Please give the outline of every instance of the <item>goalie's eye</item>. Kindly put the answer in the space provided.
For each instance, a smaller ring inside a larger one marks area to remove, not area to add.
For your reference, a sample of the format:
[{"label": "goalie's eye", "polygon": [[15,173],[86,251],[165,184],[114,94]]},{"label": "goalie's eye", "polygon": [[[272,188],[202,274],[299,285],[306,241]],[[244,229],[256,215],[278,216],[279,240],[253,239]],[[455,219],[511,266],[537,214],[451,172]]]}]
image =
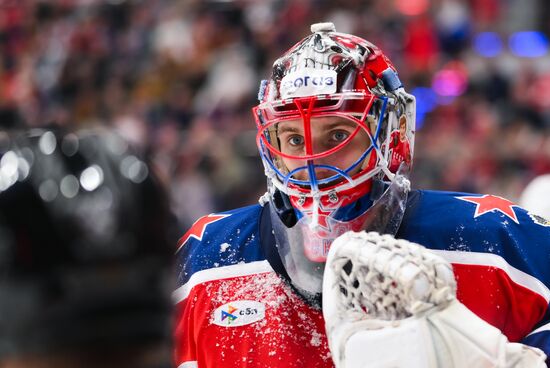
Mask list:
[{"label": "goalie's eye", "polygon": [[331,133],[331,140],[336,143],[339,143],[344,141],[348,138],[350,134],[346,131],[342,130],[337,130]]},{"label": "goalie's eye", "polygon": [[294,147],[298,147],[303,145],[304,143],[304,139],[302,136],[298,135],[293,135],[288,138],[288,142],[290,146]]}]

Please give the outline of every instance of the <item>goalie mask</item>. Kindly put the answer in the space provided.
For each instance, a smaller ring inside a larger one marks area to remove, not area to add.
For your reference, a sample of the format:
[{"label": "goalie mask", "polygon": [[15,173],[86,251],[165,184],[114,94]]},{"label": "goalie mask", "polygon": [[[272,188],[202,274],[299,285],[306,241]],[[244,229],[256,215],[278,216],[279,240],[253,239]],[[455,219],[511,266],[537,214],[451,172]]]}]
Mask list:
[{"label": "goalie mask", "polygon": [[396,233],[402,217],[409,184],[407,178],[412,158],[415,118],[415,98],[404,91],[395,69],[387,57],[375,46],[362,38],[336,32],[332,23],[312,24],[312,34],[299,42],[274,63],[271,79],[262,81],[259,94],[260,104],[252,109],[258,129],[257,144],[263,161],[268,182],[268,195],[277,247],[286,270],[295,286],[308,294],[320,293],[325,259],[332,241],[346,231],[375,230],[382,233]]}]

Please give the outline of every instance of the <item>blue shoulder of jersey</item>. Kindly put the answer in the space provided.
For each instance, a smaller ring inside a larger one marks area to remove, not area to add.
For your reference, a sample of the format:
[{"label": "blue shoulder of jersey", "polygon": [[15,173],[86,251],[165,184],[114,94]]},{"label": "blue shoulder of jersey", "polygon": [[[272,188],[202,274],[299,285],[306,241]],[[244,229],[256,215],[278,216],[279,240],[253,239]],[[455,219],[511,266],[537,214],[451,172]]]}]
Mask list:
[{"label": "blue shoulder of jersey", "polygon": [[493,253],[502,257],[512,266],[537,278],[549,287],[550,283],[550,222],[542,217],[532,214],[512,202],[498,196],[449,192],[417,190],[410,193],[406,211],[398,236],[418,243],[432,249]]},{"label": "blue shoulder of jersey", "polygon": [[259,245],[259,220],[262,207],[258,205],[253,205],[225,212],[212,214],[199,218],[179,241],[176,256],[176,263],[179,286],[185,284],[194,273],[207,269],[257,261],[265,259]]}]

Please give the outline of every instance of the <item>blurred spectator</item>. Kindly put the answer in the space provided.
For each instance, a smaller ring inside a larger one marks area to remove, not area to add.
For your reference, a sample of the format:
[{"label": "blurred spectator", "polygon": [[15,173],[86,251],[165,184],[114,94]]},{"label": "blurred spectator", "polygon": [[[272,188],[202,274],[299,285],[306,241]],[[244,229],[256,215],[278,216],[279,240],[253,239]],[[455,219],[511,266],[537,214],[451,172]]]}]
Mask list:
[{"label": "blurred spectator", "polygon": [[[418,96],[418,123],[413,185],[441,189],[494,193],[516,200],[529,178],[550,171],[550,61],[546,40],[550,8],[544,0],[529,0],[529,6],[521,2],[444,0],[435,2],[420,0],[371,1],[343,0],[187,1],[78,0],[0,0],[0,124],[37,126],[54,121],[61,125],[105,125],[114,127],[137,146],[149,152],[158,163],[176,198],[174,207],[183,223],[207,213],[244,205],[264,187],[261,167],[249,155],[256,155],[249,132],[254,130],[250,109],[255,104],[256,80],[268,77],[269,62],[284,51],[298,35],[307,36],[309,24],[329,19],[345,32],[362,34],[380,46],[397,65],[407,89],[415,93],[416,86],[429,93],[429,101]],[[531,49],[514,50],[510,41],[515,31],[538,31]]]}]

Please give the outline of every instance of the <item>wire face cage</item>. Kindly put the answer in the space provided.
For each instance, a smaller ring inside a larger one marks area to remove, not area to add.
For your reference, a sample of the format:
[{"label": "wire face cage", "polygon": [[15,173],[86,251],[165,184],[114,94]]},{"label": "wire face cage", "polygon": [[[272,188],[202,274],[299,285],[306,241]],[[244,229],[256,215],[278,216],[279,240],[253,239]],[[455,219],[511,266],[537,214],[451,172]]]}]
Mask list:
[{"label": "wire face cage", "polygon": [[[408,121],[404,115],[398,116],[399,112],[389,107],[394,107],[395,98],[359,92],[351,92],[329,95],[304,97],[263,103],[253,109],[258,130],[257,137],[257,144],[268,175],[278,189],[289,195],[313,197],[322,193],[332,193],[344,190],[358,185],[382,172],[382,176],[397,171],[398,165],[392,162],[391,155],[399,144],[399,123]],[[412,146],[405,135],[402,143],[408,145],[401,156],[410,161]],[[359,148],[357,142],[358,138],[361,144]]]}]

